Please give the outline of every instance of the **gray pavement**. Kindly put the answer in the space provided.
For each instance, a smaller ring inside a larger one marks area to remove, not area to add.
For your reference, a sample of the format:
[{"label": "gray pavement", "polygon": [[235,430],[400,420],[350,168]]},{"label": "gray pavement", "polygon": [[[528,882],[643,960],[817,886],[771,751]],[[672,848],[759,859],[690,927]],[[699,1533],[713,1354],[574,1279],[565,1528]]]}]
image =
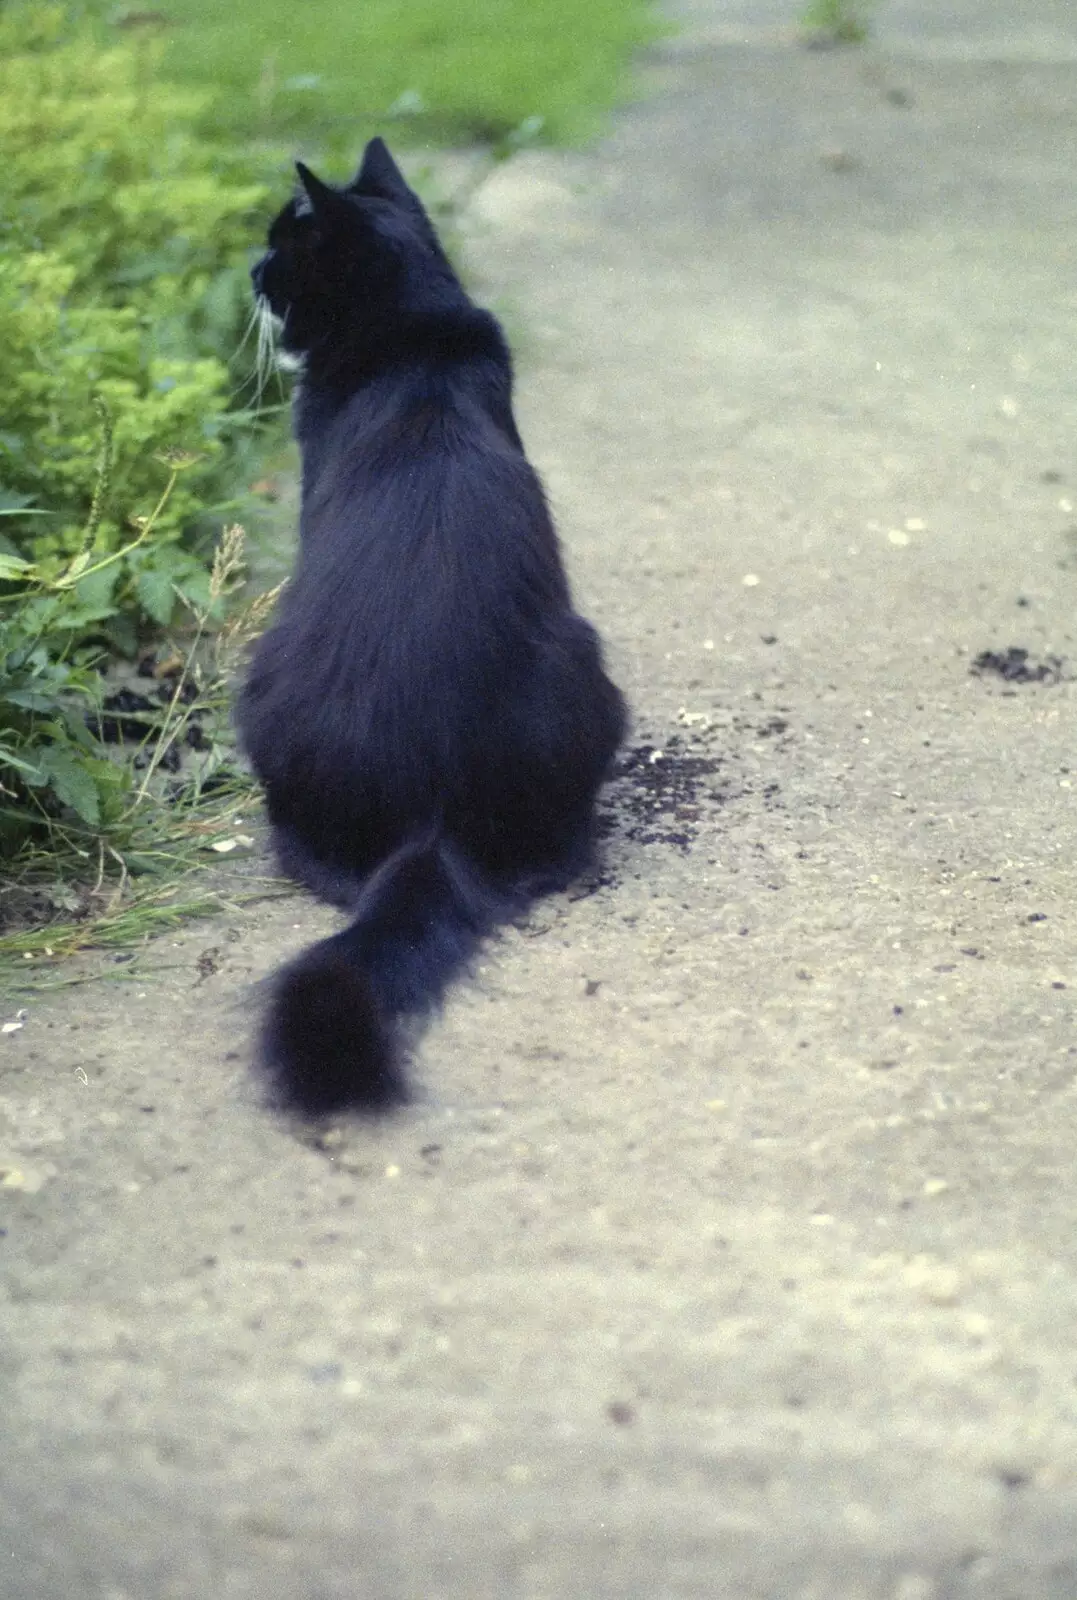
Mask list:
[{"label": "gray pavement", "polygon": [[95,985],[33,1002],[24,1028],[0,1037],[0,1261],[6,1298],[0,1329],[0,1593],[15,1600],[439,1600],[980,1600],[1071,1600],[1077,1593],[1077,1113],[1074,607],[1077,594],[1076,14],[1061,3],[881,4],[867,49],[808,53],[794,43],[786,5],[682,1],[683,31],[646,60],[646,95],[592,152],[522,154],[475,193],[464,227],[474,274],[518,334],[523,431],[558,512],[581,600],[602,626],[637,723],[612,797],[606,873],[586,894],[550,902],[492,949],[422,1046],[420,1105],[390,1122],[304,1141],[259,1110],[247,1079],[254,982],[333,919],[297,897],[197,927],[155,946],[143,982]]}]

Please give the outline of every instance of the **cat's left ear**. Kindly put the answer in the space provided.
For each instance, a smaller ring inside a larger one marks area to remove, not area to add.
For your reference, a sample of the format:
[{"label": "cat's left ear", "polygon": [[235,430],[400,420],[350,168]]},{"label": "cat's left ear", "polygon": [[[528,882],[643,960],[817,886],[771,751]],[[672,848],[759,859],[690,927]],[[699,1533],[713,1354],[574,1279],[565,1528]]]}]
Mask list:
[{"label": "cat's left ear", "polygon": [[326,184],[299,160],[295,164],[301,188],[301,197],[305,198],[315,218],[322,220],[330,220],[351,209],[339,191]]},{"label": "cat's left ear", "polygon": [[408,202],[415,204],[416,198],[396,164],[387,146],[380,137],[375,137],[367,144],[359,170],[355,178],[349,186],[350,192],[402,203]]}]

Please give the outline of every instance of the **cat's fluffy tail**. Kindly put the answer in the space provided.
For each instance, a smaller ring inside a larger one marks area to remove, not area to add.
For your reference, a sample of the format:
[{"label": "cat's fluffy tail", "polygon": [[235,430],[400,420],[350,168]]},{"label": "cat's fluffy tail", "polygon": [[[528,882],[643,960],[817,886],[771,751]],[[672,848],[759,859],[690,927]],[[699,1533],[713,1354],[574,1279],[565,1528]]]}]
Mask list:
[{"label": "cat's fluffy tail", "polygon": [[310,1117],[350,1109],[370,1112],[384,1110],[408,1100],[397,1019],[427,1012],[437,1004],[448,982],[466,967],[481,938],[518,909],[512,897],[488,884],[453,846],[432,831],[401,846],[382,865],[365,886],[349,928],[312,946],[278,974],[262,1038],[261,1059],[277,1105]]}]

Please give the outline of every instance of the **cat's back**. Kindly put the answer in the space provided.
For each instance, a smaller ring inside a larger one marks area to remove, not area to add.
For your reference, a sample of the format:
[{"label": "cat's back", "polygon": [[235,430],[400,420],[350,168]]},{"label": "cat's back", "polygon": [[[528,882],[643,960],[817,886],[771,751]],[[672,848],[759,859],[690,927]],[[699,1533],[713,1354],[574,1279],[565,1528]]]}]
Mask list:
[{"label": "cat's back", "polygon": [[331,569],[342,582],[402,572],[414,588],[429,567],[442,588],[474,589],[484,573],[510,577],[516,567],[538,582],[542,568],[560,572],[558,547],[540,480],[523,452],[507,400],[477,373],[419,369],[394,372],[354,395],[332,418],[301,434],[304,458],[299,581],[325,582]]},{"label": "cat's back", "polygon": [[254,693],[282,704],[325,707],[345,699],[372,719],[422,729],[437,706],[427,732],[439,739],[487,716],[496,696],[528,671],[541,639],[560,631],[569,618],[569,598],[557,540],[539,481],[520,448],[473,385],[424,373],[404,375],[357,395],[329,419],[321,418],[313,450],[305,440],[300,556],[275,627],[261,642],[253,676]]}]

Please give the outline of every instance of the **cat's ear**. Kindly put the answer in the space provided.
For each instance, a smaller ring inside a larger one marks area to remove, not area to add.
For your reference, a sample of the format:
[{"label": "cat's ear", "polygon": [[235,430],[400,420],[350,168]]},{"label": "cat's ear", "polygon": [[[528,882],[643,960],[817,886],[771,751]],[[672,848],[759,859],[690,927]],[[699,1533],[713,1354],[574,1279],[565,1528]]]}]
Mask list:
[{"label": "cat's ear", "polygon": [[416,203],[416,198],[396,164],[385,143],[380,137],[375,137],[367,144],[358,173],[349,187],[351,192],[392,201]]},{"label": "cat's ear", "polygon": [[295,163],[300,185],[300,202],[305,201],[317,220],[328,221],[351,209],[338,190],[324,183],[299,160]]}]

